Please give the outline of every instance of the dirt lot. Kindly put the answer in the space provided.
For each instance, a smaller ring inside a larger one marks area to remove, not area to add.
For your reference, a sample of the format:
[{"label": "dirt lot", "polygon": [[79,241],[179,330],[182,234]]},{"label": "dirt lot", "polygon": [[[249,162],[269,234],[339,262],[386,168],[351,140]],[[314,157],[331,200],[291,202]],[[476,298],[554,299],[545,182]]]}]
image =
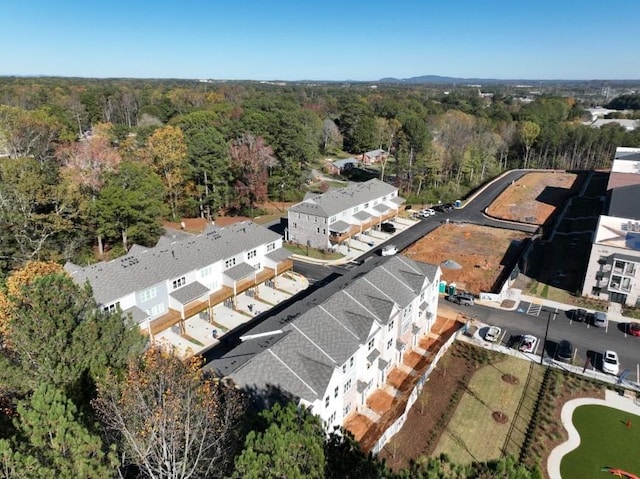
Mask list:
[{"label": "dirt lot", "polygon": [[567,197],[576,193],[580,186],[577,174],[562,172],[533,172],[525,175],[515,183],[509,186],[487,209],[487,213],[496,218],[541,225],[545,223]]},{"label": "dirt lot", "polygon": [[467,224],[444,224],[402,253],[415,260],[436,264],[440,264],[446,260],[453,260],[463,268],[453,269],[442,267],[442,279],[448,283],[454,282],[458,290],[464,290],[477,294],[481,292],[490,292],[505,266],[511,267],[525,245],[525,240],[531,236],[523,233],[500,229]]}]

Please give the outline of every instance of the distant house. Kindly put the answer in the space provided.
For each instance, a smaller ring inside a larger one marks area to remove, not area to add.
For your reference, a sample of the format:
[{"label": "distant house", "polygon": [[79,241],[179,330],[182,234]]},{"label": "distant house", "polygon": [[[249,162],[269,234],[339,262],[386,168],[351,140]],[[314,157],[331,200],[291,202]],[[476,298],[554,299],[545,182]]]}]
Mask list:
[{"label": "distant house", "polygon": [[356,235],[380,225],[383,221],[396,217],[401,206],[406,201],[398,195],[398,188],[376,179],[361,183],[356,183],[344,188],[330,190],[325,193],[309,197],[288,209],[288,240],[294,243],[325,250],[335,244],[341,244]]},{"label": "distant house", "polygon": [[276,391],[308,407],[322,419],[327,431],[332,431],[334,426],[343,425],[355,411],[368,411],[367,400],[375,391],[390,386],[386,381],[393,370],[403,368],[404,356],[419,348],[419,339],[430,332],[436,318],[438,299],[438,288],[441,272],[438,266],[420,262],[398,255],[347,284],[341,285],[334,294],[292,319],[276,317],[247,332],[238,346],[225,355],[210,362],[205,368],[213,371],[219,376],[231,378],[236,386],[266,397]]},{"label": "distant house", "polygon": [[363,154],[362,161],[363,165],[370,165],[376,163],[381,162],[387,159],[389,155],[385,150],[379,149],[369,151]]},{"label": "distant house", "polygon": [[327,164],[327,169],[330,174],[338,175],[341,174],[349,169],[354,168],[359,166],[359,161],[354,158],[349,158],[345,159],[338,160]]},{"label": "distant house", "polygon": [[290,253],[282,247],[282,236],[250,221],[246,221],[221,228],[211,225],[201,234],[174,241],[164,238],[153,248],[134,245],[126,256],[84,267],[67,262],[64,268],[79,285],[90,283],[96,303],[105,310],[115,310],[119,308],[136,322],[144,332],[155,334],[176,325],[184,332],[184,320],[200,315],[209,320],[213,320],[213,307],[224,302],[234,307],[238,295],[268,281],[276,283],[279,275],[292,268]]},{"label": "distant house", "polygon": [[618,147],[616,152],[609,178],[603,212],[599,218],[594,237],[586,273],[584,278],[582,294],[587,296],[636,307],[640,307],[640,284],[638,280],[640,276],[640,201],[640,148]]}]

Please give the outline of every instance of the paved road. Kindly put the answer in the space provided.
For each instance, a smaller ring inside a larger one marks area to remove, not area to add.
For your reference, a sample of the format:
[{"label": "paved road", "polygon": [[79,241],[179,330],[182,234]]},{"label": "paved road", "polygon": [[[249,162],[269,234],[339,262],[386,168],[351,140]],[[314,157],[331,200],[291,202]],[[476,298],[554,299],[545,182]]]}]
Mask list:
[{"label": "paved road", "polygon": [[[250,331],[254,334],[273,330],[337,292],[357,275],[363,274],[384,263],[388,258],[379,256],[379,251],[384,245],[392,243],[402,250],[420,239],[446,221],[455,222],[464,222],[511,229],[533,233],[538,227],[497,221],[486,216],[484,211],[505,188],[526,173],[526,171],[512,171],[487,186],[467,203],[465,207],[424,219],[412,227],[398,234],[383,244],[359,257],[357,262],[338,266],[317,265],[294,261],[294,270],[310,279],[311,287],[306,291],[295,296],[286,302],[262,314],[236,332],[225,335],[227,340],[206,353],[206,361],[220,358],[238,345],[240,336]],[[563,311],[557,311],[555,318],[550,320],[544,355],[553,355],[558,342],[563,339],[569,339],[577,350],[577,363],[584,364],[589,357],[590,366],[601,367],[601,354],[608,349],[617,350],[621,361],[621,369],[630,368],[632,378],[640,379],[636,375],[638,370],[640,338],[627,336],[617,323],[611,322],[608,328],[595,328],[583,323],[577,323],[570,320]],[[500,326],[503,330],[503,342],[508,341],[510,337],[525,334],[533,334],[539,338],[538,353],[541,349],[549,314],[526,303],[521,303],[518,307],[521,311],[507,311],[478,305],[461,310],[489,324]],[[283,224],[272,224],[273,229],[281,229]]]},{"label": "paved road", "polygon": [[510,339],[525,334],[532,334],[539,339],[537,354],[541,352],[548,320],[549,326],[545,348],[545,356],[553,356],[557,343],[564,339],[571,341],[577,351],[575,364],[582,365],[589,359],[589,367],[601,368],[602,355],[608,348],[617,352],[621,363],[620,371],[626,368],[631,369],[631,378],[636,378],[640,358],[638,352],[640,345],[640,338],[627,335],[624,331],[624,323],[609,322],[608,328],[599,328],[583,322],[572,321],[564,310],[548,310],[522,301],[514,312],[481,305],[467,307],[452,305],[457,310],[488,324],[499,326],[502,330],[502,345],[508,345]]}]

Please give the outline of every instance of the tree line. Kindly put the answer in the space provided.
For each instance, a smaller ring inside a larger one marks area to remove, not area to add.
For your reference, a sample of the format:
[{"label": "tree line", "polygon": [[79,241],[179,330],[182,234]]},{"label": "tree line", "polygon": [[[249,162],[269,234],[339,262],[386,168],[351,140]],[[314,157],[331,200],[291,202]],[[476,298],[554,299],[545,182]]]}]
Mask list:
[{"label": "tree line", "polygon": [[380,148],[392,153],[379,174],[399,187],[402,195],[419,202],[456,199],[506,169],[517,168],[587,169],[608,167],[616,146],[640,146],[640,131],[629,132],[613,124],[596,130],[582,124],[585,104],[568,97],[544,93],[527,102],[510,91],[495,88],[491,96],[481,96],[476,88],[459,87],[451,91],[423,86],[381,86],[375,89],[354,85],[272,85],[249,82],[200,82],[184,80],[103,80],[47,78],[0,78],[0,151],[6,155],[0,159],[0,227],[4,233],[0,242],[0,268],[5,272],[32,259],[86,263],[102,257],[107,249],[112,257],[127,251],[133,243],[152,246],[161,232],[157,218],[214,217],[221,211],[252,216],[265,201],[299,201],[325,158],[362,157],[364,152]]},{"label": "tree line", "polygon": [[507,477],[515,479],[541,478],[539,469],[518,464],[511,458],[467,465],[452,464],[445,456],[417,461],[405,470],[393,471],[375,457],[364,453],[345,430],[326,432],[319,418],[279,392],[240,391],[228,382],[205,372],[198,358],[182,360],[168,351],[148,346],[138,327],[119,311],[103,311],[94,303],[90,289],[77,286],[56,263],[35,261],[10,275],[0,296],[0,479],[152,478],[156,479],[263,478],[444,478]]}]

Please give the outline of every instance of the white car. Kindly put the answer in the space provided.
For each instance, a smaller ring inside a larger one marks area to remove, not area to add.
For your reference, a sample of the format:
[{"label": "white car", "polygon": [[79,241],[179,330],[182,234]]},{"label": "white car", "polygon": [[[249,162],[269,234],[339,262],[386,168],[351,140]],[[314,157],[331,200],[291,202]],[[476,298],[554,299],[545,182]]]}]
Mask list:
[{"label": "white car", "polygon": [[425,209],[421,210],[420,214],[424,217],[432,216],[436,214],[435,210],[431,209]]},{"label": "white car", "polygon": [[381,256],[392,256],[398,253],[398,248],[394,245],[387,245],[382,248],[381,252]]},{"label": "white car", "polygon": [[501,328],[500,328],[496,326],[490,326],[487,331],[485,335],[485,340],[489,342],[493,342],[497,341],[500,337],[501,333]]},{"label": "white car", "polygon": [[523,335],[520,341],[518,349],[522,352],[527,353],[534,353],[538,342],[538,338],[532,335]]},{"label": "white car", "polygon": [[619,371],[619,361],[618,356],[616,352],[611,350],[607,350],[604,355],[602,367],[603,372],[614,375],[618,375]]}]

